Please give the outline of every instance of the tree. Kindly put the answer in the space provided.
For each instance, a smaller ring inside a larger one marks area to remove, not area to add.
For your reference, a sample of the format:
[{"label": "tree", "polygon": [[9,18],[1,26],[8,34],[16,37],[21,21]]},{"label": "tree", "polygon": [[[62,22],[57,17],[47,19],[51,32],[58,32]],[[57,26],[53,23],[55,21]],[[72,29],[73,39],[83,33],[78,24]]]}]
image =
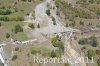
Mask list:
[{"label": "tree", "polygon": [[89,0],[90,3],[92,3],[96,2],[96,0]]},{"label": "tree", "polygon": [[28,0],[22,0],[20,1],[26,2]]},{"label": "tree", "polygon": [[19,24],[15,26],[15,33],[22,32],[23,32],[23,29]]},{"label": "tree", "polygon": [[52,46],[56,46],[57,38],[58,37],[54,37],[52,38],[51,39],[51,43],[54,45]]},{"label": "tree", "polygon": [[87,53],[88,58],[91,60],[94,55],[95,57],[95,51],[91,50],[88,50]]},{"label": "tree", "polygon": [[60,49],[59,52],[61,54],[65,53],[64,52],[64,43],[61,41],[57,41],[59,42],[56,42],[55,46],[59,48]]},{"label": "tree", "polygon": [[89,38],[90,42],[88,42],[92,45],[90,46],[97,47],[98,44],[97,39],[95,36],[93,36]]},{"label": "tree", "polygon": [[23,21],[24,19],[24,17],[20,16],[16,16],[15,20],[18,21]]},{"label": "tree", "polygon": [[97,61],[98,66],[100,66],[100,57]]},{"label": "tree", "polygon": [[71,24],[72,28],[73,27],[75,26],[75,22],[74,20]]},{"label": "tree", "polygon": [[69,63],[65,63],[64,66],[70,66],[70,64]]},{"label": "tree", "polygon": [[84,22],[82,21],[80,21],[80,25],[83,25],[84,27]]},{"label": "tree", "polygon": [[46,13],[49,17],[50,15],[51,14],[49,8],[47,11],[46,9]]},{"label": "tree", "polygon": [[33,55],[37,53],[38,53],[38,51],[33,49],[31,50],[31,54],[33,54]]},{"label": "tree", "polygon": [[84,45],[88,43],[88,39],[84,38],[81,39],[77,42],[82,45]]},{"label": "tree", "polygon": [[2,24],[0,22],[0,28]]},{"label": "tree", "polygon": [[68,23],[67,22],[65,26],[68,27]]},{"label": "tree", "polygon": [[31,2],[31,0],[28,0],[28,2]]},{"label": "tree", "polygon": [[7,9],[3,10],[5,9],[0,9],[0,15],[8,15],[12,13],[13,12],[9,9]]},{"label": "tree", "polygon": [[53,50],[52,50],[50,54],[51,57],[53,58],[57,56],[56,52]]},{"label": "tree", "polygon": [[5,11],[4,15],[8,15],[12,13],[13,12],[9,9],[5,10]]},{"label": "tree", "polygon": [[7,40],[10,36],[10,34],[8,32],[6,35]]},{"label": "tree", "polygon": [[29,23],[28,26],[33,29],[35,28],[33,23]]},{"label": "tree", "polygon": [[99,55],[100,55],[100,50],[96,50],[96,54]]},{"label": "tree", "polygon": [[53,25],[56,25],[56,21],[54,17],[52,17]]},{"label": "tree", "polygon": [[9,17],[5,16],[1,16],[0,19],[0,21],[9,21],[10,20]]},{"label": "tree", "polygon": [[37,27],[40,28],[40,25],[38,23]]}]

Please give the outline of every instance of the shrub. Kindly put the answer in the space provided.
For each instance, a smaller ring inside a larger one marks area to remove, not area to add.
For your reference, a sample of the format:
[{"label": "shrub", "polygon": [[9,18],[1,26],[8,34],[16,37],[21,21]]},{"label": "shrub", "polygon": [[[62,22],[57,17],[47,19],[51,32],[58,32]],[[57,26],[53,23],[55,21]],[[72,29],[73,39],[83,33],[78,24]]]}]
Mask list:
[{"label": "shrub", "polygon": [[38,53],[38,51],[33,49],[31,50],[31,54],[33,54],[33,55],[37,53]]},{"label": "shrub", "polygon": [[9,9],[7,9],[3,10],[5,9],[0,9],[0,15],[8,15],[12,13],[13,12]]},{"label": "shrub", "polygon": [[99,55],[100,55],[100,50],[96,50],[96,54]]},{"label": "shrub", "polygon": [[13,62],[14,61],[18,58],[17,55],[14,55],[12,58]]},{"label": "shrub", "polygon": [[9,9],[5,10],[5,11],[4,15],[8,15],[12,13],[13,12]]},{"label": "shrub", "polygon": [[69,63],[65,63],[64,66],[70,66],[70,64]]},{"label": "shrub", "polygon": [[82,21],[80,21],[80,25],[83,25],[84,27],[84,22]]},{"label": "shrub", "polygon": [[28,2],[31,2],[33,0],[28,0]]},{"label": "shrub", "polygon": [[80,49],[83,51],[87,48],[85,46]]},{"label": "shrub", "polygon": [[62,41],[58,41],[57,43],[56,41],[56,47],[57,47],[61,50],[59,51],[62,55],[64,52],[64,43]]},{"label": "shrub", "polygon": [[97,1],[95,0],[89,0],[90,3],[95,3]]},{"label": "shrub", "polygon": [[95,36],[93,36],[89,38],[90,40],[90,42],[88,42],[92,45],[90,46],[97,47],[98,44],[97,39]]},{"label": "shrub", "polygon": [[15,20],[18,21],[23,21],[24,19],[24,17],[20,16],[16,16]]},{"label": "shrub", "polygon": [[61,2],[62,4],[61,0],[56,0],[55,5],[56,3],[56,7],[59,7],[57,8],[61,7]]},{"label": "shrub", "polygon": [[88,43],[88,39],[84,38],[81,39],[77,42],[82,45],[83,45]]},{"label": "shrub", "polygon": [[18,51],[19,49],[19,47],[15,47],[15,51]]},{"label": "shrub", "polygon": [[9,21],[10,20],[9,17],[5,16],[1,16],[0,19],[0,21]]},{"label": "shrub", "polygon": [[29,23],[28,26],[33,29],[35,28],[33,23]]},{"label": "shrub", "polygon": [[10,36],[10,34],[8,32],[6,35],[7,40]]},{"label": "shrub", "polygon": [[61,50],[59,51],[62,55],[64,52],[64,43],[62,41],[58,41],[57,37],[53,37],[51,40],[51,44],[52,43],[54,47],[57,47]]}]

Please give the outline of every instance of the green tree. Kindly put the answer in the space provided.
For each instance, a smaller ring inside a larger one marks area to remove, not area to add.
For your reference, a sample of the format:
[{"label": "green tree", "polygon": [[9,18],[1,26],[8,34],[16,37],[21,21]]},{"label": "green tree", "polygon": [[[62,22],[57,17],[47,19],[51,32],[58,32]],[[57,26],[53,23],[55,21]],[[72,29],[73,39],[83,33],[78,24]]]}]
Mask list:
[{"label": "green tree", "polygon": [[51,43],[54,45],[52,46],[56,46],[57,38],[58,37],[54,37],[52,38],[51,39]]},{"label": "green tree", "polygon": [[98,66],[100,66],[100,57],[97,61]]},{"label": "green tree", "polygon": [[56,21],[54,17],[52,17],[53,25],[56,25]]},{"label": "green tree", "polygon": [[2,24],[0,22],[0,28]]},{"label": "green tree", "polygon": [[1,16],[0,19],[0,21],[9,21],[10,20],[9,17],[5,16]]},{"label": "green tree", "polygon": [[40,28],[40,25],[38,23],[37,27]]},{"label": "green tree", "polygon": [[50,57],[54,58],[55,56],[56,58],[57,54],[53,49],[50,54]]},{"label": "green tree", "polygon": [[20,16],[16,16],[15,19],[17,21],[23,21],[24,19],[24,17]]},{"label": "green tree", "polygon": [[22,32],[23,32],[23,29],[19,24],[15,26],[15,33]]},{"label": "green tree", "polygon": [[87,38],[83,38],[79,40],[78,43],[82,45],[84,45],[88,43],[88,39]]},{"label": "green tree", "polygon": [[6,11],[5,9],[4,15],[8,15],[12,13],[13,12],[9,9],[7,9]]},{"label": "green tree", "polygon": [[58,41],[57,43],[56,41],[55,47],[58,47],[60,49],[59,52],[60,54],[64,54],[64,43],[62,41]]},{"label": "green tree", "polygon": [[87,53],[88,58],[91,60],[93,56],[94,58],[95,55],[95,51],[91,50],[88,50]]},{"label": "green tree", "polygon": [[46,13],[49,17],[50,15],[51,14],[49,8],[47,11],[46,9]]}]

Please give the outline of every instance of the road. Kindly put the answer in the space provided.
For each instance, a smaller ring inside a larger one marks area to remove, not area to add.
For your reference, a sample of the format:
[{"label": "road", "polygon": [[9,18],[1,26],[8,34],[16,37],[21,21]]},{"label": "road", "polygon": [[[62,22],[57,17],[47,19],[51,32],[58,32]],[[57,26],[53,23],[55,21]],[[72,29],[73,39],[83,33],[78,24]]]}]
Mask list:
[{"label": "road", "polygon": [[[85,63],[81,63],[81,62],[77,60],[77,61],[75,60],[81,57],[83,56],[80,56],[80,54],[72,48],[71,48],[70,44],[70,40],[73,34],[71,32],[69,36],[66,35],[65,38],[66,42],[65,40],[65,47],[64,45],[65,49],[65,53],[64,51],[65,55],[66,58],[66,56],[70,56],[68,57],[72,59],[70,61],[73,63],[72,66],[86,66]],[[75,63],[76,61],[78,63]]]},{"label": "road", "polygon": [[50,3],[50,5],[55,6],[55,5],[54,1],[50,0],[46,0],[46,1],[38,5],[35,9],[36,21],[35,19],[36,23],[40,23],[44,21],[42,20],[47,20],[48,24],[49,25],[43,28],[41,28],[35,31],[45,34],[52,34],[56,33],[69,32],[73,32],[71,31],[75,32],[80,30],[69,28],[70,27],[67,28],[59,21],[56,15],[56,8],[53,10],[52,8],[50,12],[51,12],[51,16],[53,16],[54,17],[56,21],[56,25],[53,25],[53,22],[51,17],[46,14],[46,10],[48,9],[47,4]]},{"label": "road", "polygon": [[[53,25],[53,21],[52,21],[51,17],[47,16],[47,14],[45,13],[48,8],[47,7],[47,3],[50,3],[50,5],[55,6],[54,1],[50,0],[46,0],[46,1],[38,5],[35,10],[36,20],[37,24],[38,23],[45,19],[49,21],[46,22],[48,22],[48,26],[43,28],[41,28],[37,31],[44,34],[51,34],[65,32],[71,32],[69,37],[67,36],[64,38],[66,39],[65,44],[66,51],[64,51],[68,53],[67,54],[71,59],[71,61],[75,61],[79,56],[79,53],[77,52],[73,49],[72,49],[68,40],[71,38],[72,34],[72,32],[77,31],[75,32],[80,31],[78,29],[74,29],[67,27],[69,28],[64,27],[64,26],[58,19],[56,15],[56,6],[54,10],[53,9],[49,12],[51,12],[51,16],[53,16],[55,18],[57,25]],[[80,62],[77,64],[73,64],[75,65],[71,64],[71,66],[85,66],[85,64],[81,64]]]},{"label": "road", "polygon": [[1,62],[5,65],[3,66],[7,66],[7,64],[6,64],[4,59],[2,55],[3,50],[2,52],[3,46],[7,45],[5,44],[0,44],[0,58]]}]

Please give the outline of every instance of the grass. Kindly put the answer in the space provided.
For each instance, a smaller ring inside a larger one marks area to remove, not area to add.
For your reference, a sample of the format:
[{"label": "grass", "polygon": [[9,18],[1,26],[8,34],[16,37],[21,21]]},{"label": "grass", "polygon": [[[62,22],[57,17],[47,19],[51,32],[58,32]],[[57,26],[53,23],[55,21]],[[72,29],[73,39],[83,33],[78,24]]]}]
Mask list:
[{"label": "grass", "polygon": [[28,40],[28,38],[26,34],[22,32],[21,32],[16,35],[17,39],[23,41]]},{"label": "grass", "polygon": [[19,22],[14,21],[4,22],[0,21],[0,22],[2,25],[3,26],[9,29],[12,29],[16,26],[14,25],[20,24],[18,25],[23,26],[23,22],[17,21]]},{"label": "grass", "polygon": [[42,56],[47,56],[50,52],[50,50],[49,49],[44,47],[40,47],[38,48],[34,47],[34,49],[33,47],[31,51],[34,52],[31,54],[35,54],[38,53],[44,55]]},{"label": "grass", "polygon": [[4,22],[0,21],[0,22],[2,25],[0,28],[0,40],[2,41],[6,41],[6,33],[12,34],[10,33],[12,33],[12,29],[14,29],[15,25],[19,24],[19,25],[23,26],[23,22],[13,22],[15,21],[11,22]]},{"label": "grass", "polygon": [[[1,16],[8,16],[10,18],[18,16],[25,17],[28,13],[33,12],[33,15],[35,13],[34,10],[37,5],[38,4],[44,1],[44,0],[43,1],[39,0],[34,1],[36,2],[31,1],[33,2],[24,2],[20,0],[19,1],[18,3],[18,0],[0,0],[0,8],[4,6],[5,8],[10,7],[11,10],[16,10],[18,11],[11,13],[13,14],[7,15],[0,15]],[[14,29],[15,25],[20,24],[22,26],[23,26],[23,22],[18,22],[20,21],[15,22],[17,21],[12,21],[6,22],[0,21],[0,22],[2,25],[2,27],[0,27],[0,41],[5,41],[6,39],[5,34],[6,36],[6,32],[7,33],[11,34],[13,29]],[[20,40],[26,40],[27,38],[26,34],[24,33],[17,33],[19,34],[15,36],[16,39],[16,37]],[[14,7],[14,3],[17,2],[17,3]]]},{"label": "grass", "polygon": [[[11,16],[9,17],[18,16],[23,16],[23,17],[27,15],[28,13],[33,12],[34,14],[34,10],[37,4],[38,4],[43,1],[39,0],[34,1],[36,2],[31,1],[33,2],[24,2],[20,0],[18,3],[18,0],[0,0],[1,5],[0,6],[0,7],[5,6],[5,7],[9,7],[9,6],[14,9],[15,7],[17,10],[17,12],[15,12],[8,16]],[[14,7],[13,5],[16,1],[17,3]],[[7,3],[6,4],[6,2],[7,2]]]}]

